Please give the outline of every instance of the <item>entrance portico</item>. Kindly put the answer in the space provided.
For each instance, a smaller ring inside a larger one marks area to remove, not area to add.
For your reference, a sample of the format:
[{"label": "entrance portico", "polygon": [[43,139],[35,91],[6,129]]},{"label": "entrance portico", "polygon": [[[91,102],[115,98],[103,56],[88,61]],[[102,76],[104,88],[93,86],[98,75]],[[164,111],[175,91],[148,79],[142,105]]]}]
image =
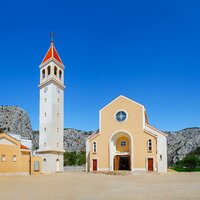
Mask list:
[{"label": "entrance portico", "polygon": [[113,136],[112,136],[109,144],[110,148],[110,171],[121,170],[132,170],[133,168],[133,161],[132,140],[130,134],[125,131],[120,131],[118,132],[113,134]]}]

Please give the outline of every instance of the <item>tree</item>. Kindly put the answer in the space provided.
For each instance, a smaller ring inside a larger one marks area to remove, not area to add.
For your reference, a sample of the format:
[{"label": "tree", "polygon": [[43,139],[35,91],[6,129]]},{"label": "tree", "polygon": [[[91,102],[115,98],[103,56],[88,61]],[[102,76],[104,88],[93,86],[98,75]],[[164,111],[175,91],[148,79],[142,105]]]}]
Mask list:
[{"label": "tree", "polygon": [[65,152],[64,155],[64,166],[71,166],[76,165],[80,166],[85,164],[86,160],[86,157],[85,152],[79,152],[81,153],[77,152],[78,153],[74,152]]},{"label": "tree", "polygon": [[199,162],[200,162],[198,157],[194,155],[190,155],[186,156],[183,160],[183,163],[184,167],[188,168],[188,169],[192,170],[198,167],[199,166]]}]

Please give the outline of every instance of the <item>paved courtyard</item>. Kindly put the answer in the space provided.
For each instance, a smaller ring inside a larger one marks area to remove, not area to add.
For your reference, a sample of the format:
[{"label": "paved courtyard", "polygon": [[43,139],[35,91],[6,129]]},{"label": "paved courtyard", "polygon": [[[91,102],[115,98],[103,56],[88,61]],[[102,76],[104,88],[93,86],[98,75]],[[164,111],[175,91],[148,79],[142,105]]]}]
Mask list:
[{"label": "paved courtyard", "polygon": [[128,199],[133,200],[150,199],[154,200],[159,199],[173,200],[180,199],[180,200],[189,199],[195,200],[196,199],[200,200],[200,173],[170,173],[163,175],[154,174],[138,175],[116,175],[94,174],[89,174],[82,172],[66,172],[62,174],[34,176],[0,176],[0,200],[69,200],[73,199],[82,200],[104,200],[121,199],[125,200]]}]

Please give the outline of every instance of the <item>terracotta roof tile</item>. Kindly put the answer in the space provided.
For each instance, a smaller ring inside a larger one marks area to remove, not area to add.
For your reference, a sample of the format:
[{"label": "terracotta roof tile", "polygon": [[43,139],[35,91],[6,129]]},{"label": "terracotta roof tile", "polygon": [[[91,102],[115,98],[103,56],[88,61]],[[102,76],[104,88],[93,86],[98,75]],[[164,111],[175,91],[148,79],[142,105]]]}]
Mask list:
[{"label": "terracotta roof tile", "polygon": [[55,44],[51,44],[51,45],[48,50],[42,62],[42,64],[46,62],[48,60],[52,58],[56,59],[57,61],[63,65],[63,64],[58,54],[54,45]]},{"label": "terracotta roof tile", "polygon": [[29,148],[21,144],[21,149],[31,150]]}]

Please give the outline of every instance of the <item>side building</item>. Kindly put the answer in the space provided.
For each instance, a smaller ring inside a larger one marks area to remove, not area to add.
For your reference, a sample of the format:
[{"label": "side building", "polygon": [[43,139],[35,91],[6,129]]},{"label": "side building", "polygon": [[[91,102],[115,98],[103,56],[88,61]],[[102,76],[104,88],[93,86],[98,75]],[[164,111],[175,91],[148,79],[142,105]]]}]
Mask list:
[{"label": "side building", "polygon": [[40,174],[41,172],[41,158],[37,156],[32,156],[31,153],[31,149],[23,145],[21,141],[16,139],[17,138],[13,137],[6,133],[0,133],[0,174],[26,174],[33,175]]},{"label": "side building", "polygon": [[149,125],[147,115],[144,106],[124,96],[120,96],[114,100],[102,109],[100,110],[99,117],[99,132],[95,133],[88,137],[86,144],[86,171],[105,171],[126,170],[135,172],[138,171],[142,171],[167,172],[167,138],[164,133]]}]

